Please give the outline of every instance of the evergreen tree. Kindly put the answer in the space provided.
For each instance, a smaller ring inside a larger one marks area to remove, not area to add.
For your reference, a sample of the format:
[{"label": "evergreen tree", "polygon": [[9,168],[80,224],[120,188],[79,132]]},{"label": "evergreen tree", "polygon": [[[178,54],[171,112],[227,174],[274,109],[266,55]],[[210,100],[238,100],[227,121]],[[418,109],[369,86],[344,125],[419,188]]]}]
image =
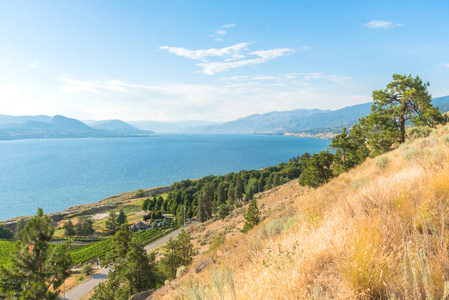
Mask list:
[{"label": "evergreen tree", "polygon": [[170,238],[168,242],[164,245],[164,255],[160,262],[161,267],[163,271],[169,279],[175,278],[177,269],[181,266],[186,266],[190,265],[193,260],[195,253],[193,246],[191,242],[191,237],[189,233],[183,229],[179,234],[176,239]]},{"label": "evergreen tree", "polygon": [[237,176],[237,178],[235,186],[235,199],[236,201],[240,201],[243,197],[244,191],[244,182],[241,176]]},{"label": "evergreen tree", "polygon": [[68,243],[56,246],[50,243],[55,229],[51,227],[51,218],[44,214],[42,209],[38,208],[37,214],[27,223],[21,232],[22,237],[22,241],[17,242],[13,254],[10,268],[2,267],[0,271],[0,279],[2,283],[0,291],[0,295],[13,299],[58,299],[59,295],[59,288],[69,275],[71,261],[68,250],[70,245]]},{"label": "evergreen tree", "polygon": [[17,223],[15,230],[14,237],[17,240],[22,240],[22,237],[21,232],[25,226],[27,222],[26,221],[24,218],[21,218]]},{"label": "evergreen tree", "polygon": [[151,200],[148,198],[147,198],[143,200],[142,203],[142,210],[146,212],[146,211],[150,210],[150,204]]},{"label": "evergreen tree", "polygon": [[68,220],[63,226],[64,231],[64,235],[70,237],[75,235],[76,233],[75,228],[71,220]]},{"label": "evergreen tree", "polygon": [[87,236],[92,234],[96,231],[93,228],[93,221],[90,219],[85,218],[81,218],[75,226],[75,233],[78,235],[83,236]]},{"label": "evergreen tree", "polygon": [[231,209],[230,205],[226,204],[221,204],[219,207],[217,214],[218,218],[219,219],[223,219],[227,216],[228,216],[231,210]]},{"label": "evergreen tree", "polygon": [[245,221],[244,226],[242,232],[246,233],[246,232],[252,228],[260,222],[260,213],[258,208],[256,199],[252,199],[249,204],[247,212],[245,216]]},{"label": "evergreen tree", "polygon": [[307,185],[311,187],[315,188],[323,184],[328,182],[333,176],[332,165],[334,161],[334,155],[328,152],[323,150],[318,154],[313,154],[313,156],[306,161],[307,167],[303,171],[299,178],[299,183],[302,185]]},{"label": "evergreen tree", "polygon": [[119,212],[119,214],[117,218],[117,225],[119,226],[123,224],[127,223],[127,217],[123,210],[123,208],[121,208]]},{"label": "evergreen tree", "polygon": [[432,127],[439,123],[446,122],[446,118],[443,117],[437,108],[433,107],[431,103],[431,96],[427,90],[429,83],[424,83],[417,75],[414,79],[411,75],[404,75],[394,74],[393,79],[384,90],[375,90],[373,93],[373,103],[370,114],[362,121],[369,128],[370,144],[375,151],[379,152],[388,150],[395,142],[401,143],[405,143],[405,130],[406,124],[409,120],[414,126],[421,126],[426,125]]},{"label": "evergreen tree", "polygon": [[115,212],[110,212],[105,224],[106,226],[106,234],[110,235],[114,235],[118,229],[118,225],[119,227],[117,216]]},{"label": "evergreen tree", "polygon": [[7,228],[2,224],[0,224],[0,239],[12,239],[13,235],[13,233]]},{"label": "evergreen tree", "polygon": [[156,265],[154,253],[147,255],[143,245],[137,238],[132,238],[132,234],[126,226],[122,225],[113,238],[113,253],[106,260],[105,265],[113,267],[109,273],[107,282],[99,284],[95,289],[93,294],[90,299],[99,300],[107,300],[112,299],[125,300],[129,299],[132,295],[155,288],[157,279],[156,274]]}]

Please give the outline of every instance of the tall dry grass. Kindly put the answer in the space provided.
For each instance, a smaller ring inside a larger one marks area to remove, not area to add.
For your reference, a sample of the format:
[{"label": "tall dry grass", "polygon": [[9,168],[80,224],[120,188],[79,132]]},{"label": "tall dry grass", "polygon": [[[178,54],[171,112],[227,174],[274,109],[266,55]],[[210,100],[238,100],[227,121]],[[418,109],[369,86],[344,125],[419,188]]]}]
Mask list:
[{"label": "tall dry grass", "polygon": [[430,132],[427,138],[418,137],[396,150],[384,155],[383,163],[370,158],[360,166],[340,176],[324,186],[299,194],[293,204],[296,215],[279,217],[275,220],[268,220],[245,235],[238,235],[226,240],[219,248],[226,254],[218,258],[214,266],[198,274],[190,273],[158,293],[157,297],[169,299],[448,299],[449,292],[449,144],[446,140],[449,128],[444,127]]}]

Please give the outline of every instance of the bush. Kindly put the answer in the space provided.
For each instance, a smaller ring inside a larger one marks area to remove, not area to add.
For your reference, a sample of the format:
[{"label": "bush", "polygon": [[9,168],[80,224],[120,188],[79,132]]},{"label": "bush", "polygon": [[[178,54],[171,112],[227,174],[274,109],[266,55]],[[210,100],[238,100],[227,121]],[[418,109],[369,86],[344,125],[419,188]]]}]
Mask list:
[{"label": "bush", "polygon": [[435,130],[427,126],[422,126],[424,127],[417,127],[407,128],[406,130],[406,134],[407,138],[413,140],[419,138],[424,138],[429,136],[429,135]]},{"label": "bush", "polygon": [[82,266],[81,271],[80,271],[83,276],[85,276],[89,275],[93,272],[93,268],[90,264],[86,264]]},{"label": "bush", "polygon": [[385,168],[388,164],[389,162],[389,158],[386,156],[379,156],[375,159],[375,163],[376,167],[380,168],[381,169]]},{"label": "bush", "polygon": [[284,223],[282,219],[273,219],[275,220],[271,220],[268,224],[265,225],[265,229],[267,233],[268,236],[273,236],[278,234],[282,231],[283,227],[283,223]]},{"label": "bush", "polygon": [[445,134],[447,135],[443,135],[441,138],[442,142],[446,144],[449,144],[449,134]]},{"label": "bush", "polygon": [[137,190],[135,194],[135,198],[141,198],[145,196],[145,191],[142,189],[138,189],[140,190]]},{"label": "bush", "polygon": [[181,277],[186,273],[187,273],[187,268],[186,266],[182,266],[178,268],[176,274],[176,278],[180,278]]},{"label": "bush", "polygon": [[418,150],[413,148],[403,152],[402,154],[402,158],[406,160],[411,161],[417,158],[421,155],[421,152]]},{"label": "bush", "polygon": [[232,209],[229,205],[225,204],[221,204],[218,210],[217,216],[218,214],[218,219],[223,219],[227,216],[228,216],[230,212]]},{"label": "bush", "polygon": [[220,245],[224,243],[226,239],[226,236],[224,235],[219,235],[214,238],[214,242],[211,245],[209,249],[209,251],[213,251],[217,249]]},{"label": "bush", "polygon": [[301,222],[301,220],[300,216],[296,215],[296,216],[291,217],[287,219],[287,220],[283,225],[283,230],[286,231],[290,230],[291,229]]}]

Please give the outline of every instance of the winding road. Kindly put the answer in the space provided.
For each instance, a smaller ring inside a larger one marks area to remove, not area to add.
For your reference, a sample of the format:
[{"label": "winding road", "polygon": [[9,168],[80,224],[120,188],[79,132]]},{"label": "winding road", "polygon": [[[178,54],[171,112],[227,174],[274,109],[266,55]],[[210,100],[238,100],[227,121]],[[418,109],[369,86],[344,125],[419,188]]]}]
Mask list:
[{"label": "winding road", "polygon": [[[71,290],[65,293],[61,299],[66,300],[75,300],[79,299],[90,292],[93,288],[101,282],[107,279],[109,271],[110,270],[106,268],[102,268],[100,272],[94,275],[88,280],[82,283]],[[180,233],[182,229],[186,229],[192,224],[196,225],[199,222],[193,222],[185,225],[184,227],[180,228],[173,232],[150,244],[145,247],[145,249],[147,252],[151,251],[164,244],[171,238],[175,237]]]}]

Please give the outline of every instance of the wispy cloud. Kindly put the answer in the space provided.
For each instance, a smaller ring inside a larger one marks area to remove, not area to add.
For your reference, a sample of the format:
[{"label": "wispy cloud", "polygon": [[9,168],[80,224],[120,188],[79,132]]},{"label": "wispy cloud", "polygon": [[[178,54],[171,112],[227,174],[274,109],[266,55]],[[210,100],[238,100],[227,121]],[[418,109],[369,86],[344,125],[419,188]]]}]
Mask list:
[{"label": "wispy cloud", "polygon": [[231,28],[236,26],[237,25],[233,23],[229,23],[231,24],[227,24],[220,27],[222,28]]},{"label": "wispy cloud", "polygon": [[[219,49],[214,48],[198,50],[192,50],[180,47],[163,46],[159,48],[168,51],[173,54],[191,59],[203,61],[197,65],[203,68],[200,73],[211,75],[227,71],[228,70],[245,66],[264,63],[275,58],[288,55],[294,52],[294,49],[286,48],[253,51],[249,52],[248,46],[253,43],[240,43],[232,46]],[[223,60],[210,62],[206,61],[206,58],[213,58],[217,59],[220,58]],[[248,55],[257,56],[254,58],[244,59]]]},{"label": "wispy cloud", "polygon": [[31,63],[28,65],[32,68],[39,68],[41,67],[40,62],[36,61]]},{"label": "wispy cloud", "polygon": [[12,62],[8,60],[3,60],[3,64],[9,64]]},{"label": "wispy cloud", "polygon": [[214,48],[197,50],[190,50],[185,48],[179,47],[164,46],[160,47],[160,49],[169,51],[169,53],[184,57],[191,59],[200,60],[204,60],[205,58],[212,57],[238,58],[242,58],[241,52],[247,48],[251,43],[240,43],[235,45],[219,49]]},{"label": "wispy cloud", "polygon": [[215,32],[208,36],[214,38],[215,41],[219,41],[219,42],[223,41],[223,38],[226,34],[227,36],[227,30],[225,30],[236,26],[237,25],[233,23],[231,24],[227,24],[222,26],[221,25],[219,29],[215,30]]},{"label": "wispy cloud", "polygon": [[403,26],[403,24],[390,21],[382,20],[373,20],[362,25],[364,26],[373,29],[386,29]]},{"label": "wispy cloud", "polygon": [[446,68],[449,68],[449,63],[448,63],[444,65]]},{"label": "wispy cloud", "polygon": [[57,99],[62,98],[70,104],[76,103],[78,108],[83,107],[84,118],[118,118],[126,120],[135,120],[147,118],[146,111],[151,111],[152,119],[170,121],[168,120],[205,119],[223,121],[230,120],[256,113],[263,113],[275,110],[289,110],[301,108],[329,108],[333,109],[348,105],[366,102],[370,101],[370,96],[351,94],[340,88],[338,82],[347,80],[345,76],[320,73],[290,73],[273,76],[260,74],[252,76],[238,76],[223,78],[211,84],[188,84],[166,83],[142,85],[120,80],[93,80],[89,81],[74,79],[67,76],[58,77],[61,83],[60,90],[64,96]]}]

